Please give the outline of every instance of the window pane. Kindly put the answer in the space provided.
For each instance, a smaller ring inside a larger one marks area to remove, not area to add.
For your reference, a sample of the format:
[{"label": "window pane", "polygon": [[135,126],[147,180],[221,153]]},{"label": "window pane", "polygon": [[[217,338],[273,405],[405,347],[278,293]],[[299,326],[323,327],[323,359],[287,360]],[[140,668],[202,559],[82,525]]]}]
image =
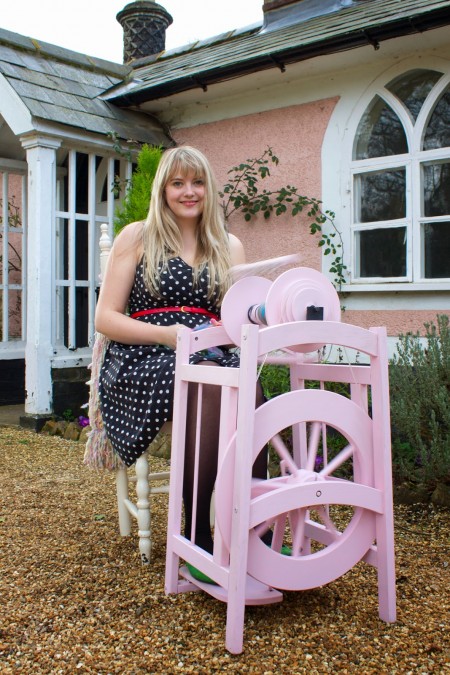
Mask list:
[{"label": "window pane", "polygon": [[441,216],[450,214],[450,163],[438,163],[423,166],[424,198],[424,215],[428,217],[437,216]]},{"label": "window pane", "polygon": [[425,278],[450,278],[450,222],[442,222],[438,223],[425,223],[424,228]]},{"label": "window pane", "polygon": [[432,114],[425,134],[423,148],[424,150],[428,150],[450,146],[450,90],[448,87],[439,100]]},{"label": "window pane", "polygon": [[76,180],[75,203],[76,212],[85,214],[88,213],[88,176],[89,156],[84,153],[76,152]]},{"label": "window pane", "polygon": [[410,113],[415,122],[419,113],[426,98],[433,87],[440,78],[442,74],[434,71],[417,69],[411,71],[396,78],[385,87],[398,98],[403,103]]},{"label": "window pane", "polygon": [[359,277],[406,277],[406,228],[402,227],[399,228],[370,230],[357,232],[357,238],[359,241],[360,263]]},{"label": "window pane", "polygon": [[78,280],[88,280],[88,264],[89,260],[88,247],[88,223],[80,220],[76,222],[75,261],[75,278]]},{"label": "window pane", "polygon": [[[8,284],[21,284],[23,268],[22,261],[22,235],[12,230],[8,235],[8,246],[7,250],[8,260]],[[6,268],[5,270],[5,278],[6,276]]]},{"label": "window pane", "polygon": [[75,340],[76,338],[76,348],[79,348],[88,346],[88,288],[77,288],[76,291],[75,301],[76,305],[75,309],[76,333]]},{"label": "window pane", "polygon": [[22,337],[22,293],[18,290],[9,290],[9,310],[8,314],[9,326],[9,340],[20,340]]},{"label": "window pane", "polygon": [[379,96],[375,96],[372,102],[368,107],[361,120],[357,132],[357,139],[355,153],[355,159],[359,160],[363,159],[401,154],[408,152],[408,148],[405,133],[402,125],[396,114]]},{"label": "window pane", "polygon": [[399,219],[405,217],[406,213],[405,187],[406,183],[405,168],[360,174],[356,178],[357,184],[356,194],[359,194],[359,217],[356,218],[357,222],[372,222]]}]

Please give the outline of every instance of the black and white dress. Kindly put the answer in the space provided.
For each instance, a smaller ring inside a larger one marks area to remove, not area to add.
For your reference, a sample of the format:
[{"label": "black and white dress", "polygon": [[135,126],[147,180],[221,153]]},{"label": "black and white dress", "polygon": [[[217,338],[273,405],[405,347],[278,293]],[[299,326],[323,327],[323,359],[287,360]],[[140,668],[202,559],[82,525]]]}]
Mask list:
[{"label": "black and white dress", "polygon": [[[175,351],[165,345],[155,344],[142,346],[111,342],[102,365],[99,390],[103,422],[112,446],[128,467],[145,451],[165,422],[172,419],[175,361]],[[145,284],[143,262],[138,265],[129,300],[129,315],[143,310],[186,306],[204,309],[218,316],[219,310],[217,299],[207,297],[209,278],[208,269],[204,269],[195,285],[193,281],[193,269],[180,256],[169,260],[168,268],[160,274],[160,298],[152,297]],[[134,319],[160,325],[182,324],[192,328],[210,320],[206,315],[179,311],[163,311],[140,316]],[[193,354],[190,359],[191,364],[206,360],[215,360],[220,366],[239,367],[239,357],[223,348],[215,355],[200,353]]]}]

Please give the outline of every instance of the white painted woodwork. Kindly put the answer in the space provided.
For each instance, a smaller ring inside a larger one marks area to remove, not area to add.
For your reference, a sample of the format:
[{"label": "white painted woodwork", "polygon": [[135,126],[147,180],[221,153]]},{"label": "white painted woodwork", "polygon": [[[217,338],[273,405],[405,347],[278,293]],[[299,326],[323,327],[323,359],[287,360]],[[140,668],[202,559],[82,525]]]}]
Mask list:
[{"label": "white painted woodwork", "polygon": [[[421,151],[421,142],[424,129],[439,96],[450,83],[449,58],[445,59],[433,52],[409,55],[406,59],[395,60],[387,64],[387,68],[374,71],[372,80],[368,85],[367,71],[356,69],[354,78],[348,77],[348,83],[342,89],[340,98],[331,116],[322,147],[322,167],[323,207],[336,213],[335,221],[342,234],[344,247],[344,262],[347,266],[348,280],[345,290],[351,294],[345,304],[350,309],[362,309],[373,308],[372,296],[377,309],[402,310],[410,309],[421,310],[433,309],[445,311],[448,307],[448,298],[441,292],[450,290],[450,281],[443,279],[426,279],[423,275],[421,235],[421,222],[431,220],[422,216],[422,190],[421,166],[426,162],[449,160],[448,148]],[[358,251],[354,241],[358,232],[366,226],[356,222],[354,216],[358,196],[354,187],[354,175],[361,171],[389,168],[404,167],[406,172],[406,218],[396,220],[394,224],[406,226],[408,234],[408,276],[397,280],[383,278],[366,280],[356,276]],[[367,107],[375,95],[380,96],[395,111],[403,126],[409,145],[409,153],[401,156],[390,156],[360,160],[352,160],[353,148],[359,123]],[[434,70],[444,74],[424,103],[414,126],[404,108],[385,87],[393,79],[416,68]],[[331,263],[324,257],[324,265]],[[360,294],[370,294],[360,298]]]},{"label": "white painted woodwork", "polygon": [[[26,263],[26,220],[27,216],[26,209],[26,197],[27,193],[26,176],[26,163],[3,159],[0,163],[0,171],[2,175],[2,197],[0,231],[2,236],[0,254],[4,272],[0,280],[0,290],[2,297],[2,329],[0,337],[0,350],[2,358],[23,358],[26,332],[26,290],[27,286]],[[20,283],[11,283],[8,271],[11,252],[8,244],[10,232],[21,237],[21,245],[15,240],[15,245],[21,250],[22,266]],[[21,335],[19,341],[16,334],[14,340],[11,339],[9,313],[11,303],[10,296],[12,292],[19,292],[21,303]],[[14,206],[21,206],[21,226],[10,227],[8,205],[10,201],[14,201]],[[16,195],[10,195],[10,179],[12,175],[21,176],[21,194],[22,200],[20,205],[17,202]],[[14,352],[13,357],[7,352]]]},{"label": "white painted woodwork", "polygon": [[43,414],[52,412],[52,394],[51,361],[53,353],[52,338],[52,328],[54,309],[54,304],[51,300],[54,296],[54,231],[56,168],[56,151],[60,144],[59,139],[34,136],[21,141],[27,153],[29,206],[28,213],[27,267],[28,291],[26,362],[26,393],[25,412],[29,414]]}]

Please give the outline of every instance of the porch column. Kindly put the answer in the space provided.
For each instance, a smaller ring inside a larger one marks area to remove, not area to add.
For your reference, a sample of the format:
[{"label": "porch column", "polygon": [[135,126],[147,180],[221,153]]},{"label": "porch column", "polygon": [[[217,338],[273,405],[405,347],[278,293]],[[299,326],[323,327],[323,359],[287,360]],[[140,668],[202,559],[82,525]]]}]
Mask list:
[{"label": "porch column", "polygon": [[22,426],[39,428],[52,412],[52,391],[51,362],[53,354],[54,290],[54,239],[56,176],[56,150],[61,146],[61,140],[37,136],[22,138],[22,144],[27,153],[28,175],[27,262],[28,297],[27,302],[27,330],[25,356],[25,385],[26,389],[25,416],[21,421]]}]

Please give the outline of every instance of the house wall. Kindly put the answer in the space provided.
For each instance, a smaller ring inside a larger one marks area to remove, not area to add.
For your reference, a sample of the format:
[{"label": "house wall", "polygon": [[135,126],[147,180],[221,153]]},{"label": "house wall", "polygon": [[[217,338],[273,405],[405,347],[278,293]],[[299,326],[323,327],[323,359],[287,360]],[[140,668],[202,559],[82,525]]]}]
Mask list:
[{"label": "house wall", "polygon": [[[202,150],[212,162],[220,188],[226,183],[228,170],[248,159],[260,157],[269,145],[279,160],[279,166],[273,166],[270,177],[261,181],[260,186],[267,189],[290,185],[297,187],[300,194],[320,198],[321,192],[321,148],[328,121],[337,99],[333,98],[313,103],[288,107],[195,126],[174,131],[174,137],[178,143],[192,145]],[[273,215],[269,220],[259,217],[248,223],[237,213],[230,218],[230,230],[244,242],[248,261],[292,253],[300,253],[305,266],[320,267],[320,253],[316,238],[309,233],[308,219]]]},{"label": "house wall", "polygon": [[[321,198],[322,190],[321,177],[322,173],[321,154],[323,140],[330,117],[339,99],[331,98],[315,102],[202,124],[174,131],[174,139],[181,144],[190,144],[202,150],[209,158],[214,168],[220,188],[226,183],[229,169],[243,161],[260,156],[269,145],[279,159],[279,165],[271,171],[271,177],[261,182],[261,187],[274,188],[290,184],[298,187],[301,194]],[[309,234],[308,219],[272,215],[269,220],[259,217],[248,223],[237,213],[230,218],[230,230],[241,239],[245,246],[248,262],[291,253],[300,253],[303,265],[321,270],[321,250],[317,245],[318,236]],[[433,307],[425,309],[377,309],[371,306],[370,297],[363,301],[367,309],[347,309],[345,296],[342,301],[343,310],[342,321],[367,328],[374,326],[386,326],[388,335],[393,337],[408,331],[424,333],[424,323],[436,320],[437,309]]]},{"label": "house wall", "polygon": [[[367,89],[384,73],[388,73],[395,67],[404,71],[416,67],[448,67],[450,52],[448,45],[448,28],[386,42],[378,52],[369,47],[288,67],[285,74],[275,71],[258,74],[209,88],[207,93],[191,94],[183,106],[180,100],[174,100],[172,107],[167,107],[161,116],[171,127],[176,142],[192,144],[205,152],[215,168],[220,186],[225,182],[229,168],[249,158],[257,157],[270,144],[281,163],[272,173],[269,185],[278,186],[289,184],[297,186],[302,193],[323,199],[325,208],[337,211],[336,223],[348,240],[345,228],[349,186],[343,179],[342,163],[349,148],[345,146],[349,120]],[[448,292],[380,291],[374,287],[366,292],[343,295],[343,321],[366,327],[384,325],[392,338],[391,353],[394,349],[395,337],[407,331],[425,333],[424,322],[436,321],[436,314],[449,313]],[[261,218],[249,223],[235,215],[230,222],[232,231],[243,240],[249,261],[299,251],[304,265],[322,269],[324,264],[321,254],[304,220],[302,225],[286,217],[271,218],[263,223]]]}]

